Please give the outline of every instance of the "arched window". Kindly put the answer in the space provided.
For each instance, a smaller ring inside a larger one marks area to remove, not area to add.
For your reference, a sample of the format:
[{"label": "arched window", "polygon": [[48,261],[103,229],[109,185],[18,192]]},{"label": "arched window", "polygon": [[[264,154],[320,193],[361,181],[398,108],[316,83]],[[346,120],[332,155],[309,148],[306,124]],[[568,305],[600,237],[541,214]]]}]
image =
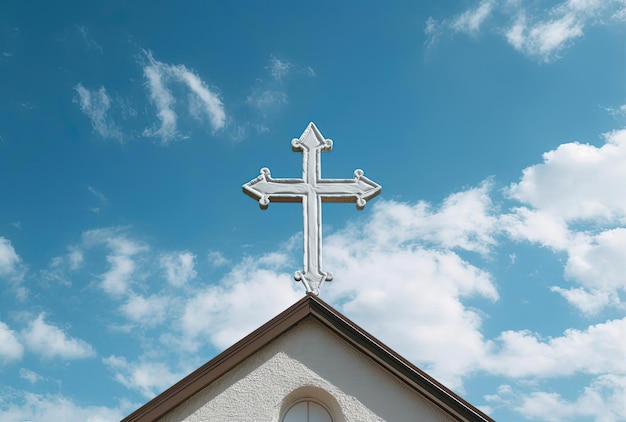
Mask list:
[{"label": "arched window", "polygon": [[290,407],[283,417],[282,422],[334,422],[328,410],[320,404],[314,401],[308,400],[304,400],[296,403]]}]

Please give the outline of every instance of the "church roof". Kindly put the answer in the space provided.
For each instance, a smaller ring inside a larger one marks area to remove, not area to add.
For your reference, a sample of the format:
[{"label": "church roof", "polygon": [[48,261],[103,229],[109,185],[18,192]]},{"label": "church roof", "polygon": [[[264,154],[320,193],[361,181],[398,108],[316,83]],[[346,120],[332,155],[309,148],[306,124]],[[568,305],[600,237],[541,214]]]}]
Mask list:
[{"label": "church roof", "polygon": [[169,412],[229,371],[269,343],[298,324],[308,319],[313,319],[376,363],[393,376],[456,420],[469,422],[494,420],[398,354],[326,303],[314,294],[310,293],[268,322],[190,374],[122,420],[122,422],[150,422],[155,421]]}]

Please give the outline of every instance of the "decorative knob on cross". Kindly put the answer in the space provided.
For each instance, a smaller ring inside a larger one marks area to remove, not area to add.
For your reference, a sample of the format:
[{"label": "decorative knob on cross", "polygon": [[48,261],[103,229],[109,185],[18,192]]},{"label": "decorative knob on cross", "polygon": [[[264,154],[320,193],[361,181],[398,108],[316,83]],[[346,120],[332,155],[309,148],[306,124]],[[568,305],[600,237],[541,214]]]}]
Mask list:
[{"label": "decorative knob on cross", "polygon": [[315,125],[311,121],[301,136],[292,140],[292,150],[303,153],[303,163],[302,178],[278,179],[272,178],[268,168],[262,168],[259,176],[242,186],[244,193],[258,200],[261,208],[266,210],[270,202],[303,202],[304,236],[304,264],[303,271],[295,271],[294,279],[303,283],[307,292],[318,294],[323,282],[332,280],[332,273],[322,271],[322,247],[321,202],[354,202],[359,210],[364,209],[366,201],[381,193],[381,186],[367,178],[360,169],[355,170],[353,179],[322,179],[320,152],[332,150],[332,140],[324,138]]}]

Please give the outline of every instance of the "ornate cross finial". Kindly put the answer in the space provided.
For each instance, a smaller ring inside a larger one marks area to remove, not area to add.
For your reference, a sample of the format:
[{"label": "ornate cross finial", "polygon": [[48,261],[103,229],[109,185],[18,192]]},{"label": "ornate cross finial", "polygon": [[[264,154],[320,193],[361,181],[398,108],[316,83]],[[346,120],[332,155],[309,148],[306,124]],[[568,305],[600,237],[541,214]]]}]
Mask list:
[{"label": "ornate cross finial", "polygon": [[301,179],[273,179],[268,168],[262,168],[258,177],[243,185],[243,192],[258,200],[261,208],[266,209],[271,201],[278,202],[303,202],[304,234],[304,271],[297,271],[294,275],[295,280],[303,283],[307,292],[318,294],[323,281],[332,281],[332,274],[321,270],[322,253],[321,202],[355,202],[358,210],[364,209],[367,200],[379,194],[382,187],[365,177],[360,169],[354,170],[354,179],[321,179],[321,166],[320,151],[331,151],[333,141],[324,138],[315,125],[311,121],[301,136],[292,140],[292,150],[303,153],[303,170]]}]

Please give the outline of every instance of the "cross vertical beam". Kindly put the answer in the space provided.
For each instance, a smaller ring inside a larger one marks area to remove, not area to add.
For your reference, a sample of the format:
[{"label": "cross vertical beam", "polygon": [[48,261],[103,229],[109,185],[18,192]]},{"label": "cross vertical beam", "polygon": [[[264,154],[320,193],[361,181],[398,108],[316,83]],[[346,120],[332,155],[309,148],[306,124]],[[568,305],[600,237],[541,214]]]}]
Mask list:
[{"label": "cross vertical beam", "polygon": [[382,187],[365,177],[360,169],[355,170],[353,179],[321,179],[321,152],[332,150],[332,140],[324,138],[315,125],[311,122],[300,137],[292,139],[292,149],[297,152],[302,151],[303,163],[302,178],[272,178],[268,168],[261,169],[259,176],[242,186],[243,192],[258,200],[261,208],[266,210],[270,202],[302,202],[303,208],[304,235],[303,270],[295,272],[294,279],[302,282],[307,292],[318,294],[323,282],[332,280],[332,273],[322,271],[322,247],[321,206],[322,202],[355,202],[358,209],[363,209],[367,201],[380,193]]}]

